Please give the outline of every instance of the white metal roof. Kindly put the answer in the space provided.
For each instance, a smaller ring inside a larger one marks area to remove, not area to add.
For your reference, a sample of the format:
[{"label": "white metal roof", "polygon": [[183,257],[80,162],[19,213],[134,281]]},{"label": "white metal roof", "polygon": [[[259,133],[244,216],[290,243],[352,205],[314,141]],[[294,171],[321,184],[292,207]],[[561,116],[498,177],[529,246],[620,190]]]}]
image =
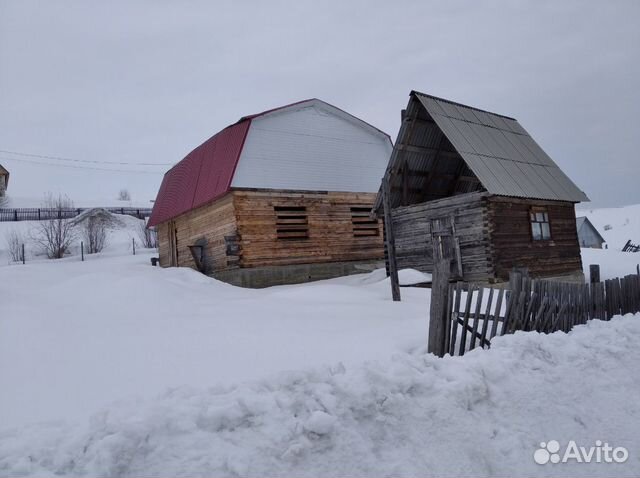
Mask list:
[{"label": "white metal roof", "polygon": [[254,188],[332,191],[377,192],[392,150],[391,140],[386,134],[363,121],[339,109],[319,100],[314,99],[269,112],[252,119],[231,186],[235,188]]}]

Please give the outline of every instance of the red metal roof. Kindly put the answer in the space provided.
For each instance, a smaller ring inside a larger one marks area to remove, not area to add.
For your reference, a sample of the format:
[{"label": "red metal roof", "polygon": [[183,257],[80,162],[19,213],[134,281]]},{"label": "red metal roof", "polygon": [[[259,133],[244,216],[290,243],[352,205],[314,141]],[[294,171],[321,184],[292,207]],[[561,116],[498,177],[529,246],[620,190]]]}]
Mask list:
[{"label": "red metal roof", "polygon": [[226,128],[196,148],[165,174],[157,196],[149,222],[149,226],[154,226],[218,198],[227,193],[250,125],[250,120],[243,120]]}]

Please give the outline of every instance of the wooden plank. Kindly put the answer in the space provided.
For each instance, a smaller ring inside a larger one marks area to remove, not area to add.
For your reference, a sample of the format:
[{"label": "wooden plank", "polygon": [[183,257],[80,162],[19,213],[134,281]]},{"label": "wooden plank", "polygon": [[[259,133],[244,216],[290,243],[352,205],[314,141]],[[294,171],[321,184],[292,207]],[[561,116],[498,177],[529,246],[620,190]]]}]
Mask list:
[{"label": "wooden plank", "polygon": [[467,291],[467,295],[463,319],[463,326],[461,335],[459,351],[459,355],[464,355],[466,346],[466,340],[468,328],[469,317],[471,306],[472,301],[473,293],[477,288],[477,286],[473,284],[469,284]]},{"label": "wooden plank", "polygon": [[[493,298],[494,290],[495,289],[491,288],[489,290],[489,294],[482,327],[480,337],[480,342],[481,346],[487,342],[487,338],[488,326],[491,319],[491,314],[490,316],[492,302]],[[493,322],[497,322],[494,315]]]},{"label": "wooden plank", "polygon": [[383,196],[383,204],[385,229],[386,245],[389,270],[393,301],[399,301],[401,300],[397,265],[395,243],[393,228],[393,223],[391,214],[389,181],[386,175],[382,182]]},{"label": "wooden plank", "polygon": [[451,315],[450,349],[449,350],[450,355],[455,355],[455,348],[457,337],[458,320],[459,311],[461,303],[462,289],[462,282],[458,281],[455,287],[455,299]]},{"label": "wooden plank", "polygon": [[447,311],[450,271],[448,261],[442,260],[437,262],[433,272],[433,277],[431,293],[428,347],[428,353],[432,353],[440,357],[444,356],[445,350],[445,329],[447,322]]},{"label": "wooden plank", "polygon": [[474,350],[476,342],[476,337],[478,333],[478,330],[480,318],[480,312],[481,312],[484,287],[480,286],[478,290],[476,301],[476,305],[473,323],[471,340],[470,343],[470,350]]},{"label": "wooden plank", "polygon": [[[496,336],[497,333],[498,319],[500,315],[504,293],[505,292],[503,288],[501,288],[498,293],[498,297],[496,303],[496,307],[493,316],[493,321],[490,335],[490,339]],[[503,326],[504,328],[504,321]]]}]

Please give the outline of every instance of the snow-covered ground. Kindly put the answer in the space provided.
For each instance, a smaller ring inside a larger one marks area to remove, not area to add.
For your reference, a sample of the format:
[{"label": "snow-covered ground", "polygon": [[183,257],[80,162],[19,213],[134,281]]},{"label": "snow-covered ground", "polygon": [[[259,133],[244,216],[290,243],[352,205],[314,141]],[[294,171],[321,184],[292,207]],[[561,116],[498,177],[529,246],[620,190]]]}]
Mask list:
[{"label": "snow-covered ground", "polygon": [[[187,269],[161,269],[149,265],[155,251],[130,252],[138,221],[124,216],[122,226],[111,231],[106,251],[81,262],[77,254],[54,262],[38,256],[34,243],[28,242],[27,264],[9,264],[3,237],[13,227],[30,237],[34,223],[0,223],[0,476],[388,476],[590,476],[634,476],[640,474],[640,386],[636,371],[640,366],[640,316],[619,318],[607,323],[594,321],[567,334],[521,333],[496,340],[490,351],[478,350],[463,357],[438,359],[425,355],[429,301],[428,289],[402,288],[403,302],[394,303],[383,271],[308,284],[252,290],[233,287]],[[536,465],[531,458],[539,442],[554,439],[592,446],[597,439],[630,449],[626,465]],[[636,254],[582,249],[584,265],[600,263],[603,278],[634,273]],[[400,271],[403,283],[425,280],[417,271]]]},{"label": "snow-covered ground", "polygon": [[577,216],[587,216],[589,219],[606,241],[610,249],[621,250],[629,239],[635,244],[640,244],[640,204],[614,208],[588,209],[579,209],[575,212]]}]

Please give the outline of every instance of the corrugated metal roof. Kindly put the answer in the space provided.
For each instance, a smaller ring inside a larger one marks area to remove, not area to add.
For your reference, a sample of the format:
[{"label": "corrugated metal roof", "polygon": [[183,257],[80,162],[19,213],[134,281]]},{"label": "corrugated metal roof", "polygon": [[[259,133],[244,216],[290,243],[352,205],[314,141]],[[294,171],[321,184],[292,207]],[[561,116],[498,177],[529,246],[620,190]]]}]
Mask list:
[{"label": "corrugated metal roof", "polygon": [[587,196],[570,180],[515,119],[481,110],[417,92],[412,92],[430,115],[488,192],[498,195],[577,202],[589,200]]},{"label": "corrugated metal roof", "polygon": [[196,148],[166,173],[160,187],[149,222],[149,226],[154,226],[220,197],[228,192],[235,168],[250,124],[250,120],[245,120],[224,129]]}]

